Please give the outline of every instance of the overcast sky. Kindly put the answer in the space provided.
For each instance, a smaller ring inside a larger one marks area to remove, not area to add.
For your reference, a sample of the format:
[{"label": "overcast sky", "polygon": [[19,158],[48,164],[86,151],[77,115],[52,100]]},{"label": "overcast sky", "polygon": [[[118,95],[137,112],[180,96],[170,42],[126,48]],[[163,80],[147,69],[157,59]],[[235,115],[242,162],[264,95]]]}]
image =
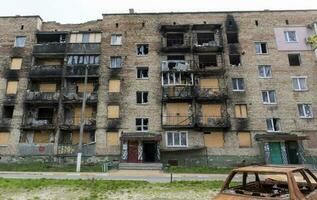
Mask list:
[{"label": "overcast sky", "polygon": [[78,23],[90,20],[100,19],[102,17],[102,13],[127,12],[129,8],[134,8],[135,12],[162,12],[197,11],[224,11],[247,10],[260,10],[269,9],[273,10],[286,9],[317,9],[317,0],[6,0],[0,8],[0,15],[4,16],[19,15],[39,15],[46,21],[57,21],[63,23]]}]

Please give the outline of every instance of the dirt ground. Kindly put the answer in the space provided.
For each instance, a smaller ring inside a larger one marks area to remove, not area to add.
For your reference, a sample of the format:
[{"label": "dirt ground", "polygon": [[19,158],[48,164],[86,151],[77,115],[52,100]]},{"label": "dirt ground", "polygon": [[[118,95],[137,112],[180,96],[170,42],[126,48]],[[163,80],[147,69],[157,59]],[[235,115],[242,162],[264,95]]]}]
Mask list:
[{"label": "dirt ground", "polygon": [[7,200],[87,200],[97,199],[114,200],[209,200],[217,194],[217,191],[213,190],[201,190],[197,191],[193,190],[186,190],[172,191],[167,188],[154,188],[135,191],[125,190],[121,190],[113,192],[93,193],[87,190],[79,189],[74,188],[76,187],[50,187],[48,188],[42,188],[35,190],[29,190],[25,189],[13,190],[4,189],[0,188],[0,199]]}]

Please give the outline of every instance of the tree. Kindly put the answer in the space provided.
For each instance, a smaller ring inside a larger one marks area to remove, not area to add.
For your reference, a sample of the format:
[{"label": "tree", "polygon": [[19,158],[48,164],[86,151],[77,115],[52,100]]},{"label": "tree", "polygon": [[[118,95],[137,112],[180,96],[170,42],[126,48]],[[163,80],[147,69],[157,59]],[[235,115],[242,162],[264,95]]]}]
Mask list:
[{"label": "tree", "polygon": [[317,34],[316,34],[309,36],[307,40],[307,43],[312,44],[310,45],[314,48],[312,49],[317,49]]}]

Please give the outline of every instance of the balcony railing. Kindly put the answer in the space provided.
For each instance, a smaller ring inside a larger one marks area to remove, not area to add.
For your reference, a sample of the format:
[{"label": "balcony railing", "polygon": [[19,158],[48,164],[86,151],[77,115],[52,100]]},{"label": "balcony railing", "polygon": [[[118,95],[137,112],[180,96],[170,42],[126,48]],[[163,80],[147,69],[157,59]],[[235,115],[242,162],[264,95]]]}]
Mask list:
[{"label": "balcony railing", "polygon": [[66,49],[66,44],[64,43],[60,43],[56,42],[56,43],[36,44],[33,47],[33,53],[34,55],[57,54],[64,54]]},{"label": "balcony railing", "polygon": [[184,72],[188,71],[207,72],[215,72],[220,70],[221,71],[225,70],[224,67],[223,63],[218,63],[218,60],[213,60],[206,62],[207,61],[201,62],[194,60],[168,60],[166,61],[162,61],[161,64],[161,71],[164,72],[168,72],[166,71],[173,72]]},{"label": "balcony railing", "polygon": [[166,38],[162,40],[162,46],[161,51],[164,52],[170,53],[175,52],[190,52],[191,50],[191,40],[188,38]]},{"label": "balcony railing", "polygon": [[[82,93],[67,93],[63,95],[63,100],[66,102],[71,102],[69,103],[77,102],[81,102],[83,99],[84,94]],[[98,96],[97,92],[93,92],[91,93],[87,93],[86,97],[88,98],[86,99],[87,103],[92,103],[97,102],[98,98]]]},{"label": "balcony railing", "polygon": [[2,118],[0,121],[0,127],[2,128],[6,128],[10,127],[12,119],[10,118]]},{"label": "balcony railing", "polygon": [[190,68],[191,66],[189,61],[181,60],[169,60],[167,61],[162,61],[161,64],[161,70],[164,71],[186,71],[190,70]]},{"label": "balcony railing", "polygon": [[220,87],[214,88],[208,88],[204,87],[204,88],[197,86],[195,88],[195,95],[197,99],[216,99],[218,100],[226,98],[228,96],[227,91],[225,88],[218,88]]},{"label": "balcony railing", "polygon": [[31,156],[40,155],[53,155],[54,153],[54,144],[26,144],[20,143],[22,144],[18,144],[18,155],[23,156]]},{"label": "balcony railing", "polygon": [[[66,76],[73,77],[79,76],[80,77],[85,76],[85,74],[86,66],[82,65],[77,65],[79,66],[67,66],[66,69]],[[97,65],[89,65],[88,68],[88,76],[98,76],[99,74],[99,66]]]},{"label": "balcony railing", "polygon": [[29,77],[34,78],[47,78],[51,77],[54,78],[58,77],[57,78],[62,76],[62,70],[63,72],[62,66],[50,65],[52,66],[34,66],[30,69],[29,76]]},{"label": "balcony railing", "polygon": [[163,115],[162,124],[165,127],[176,127],[174,128],[181,127],[192,127],[194,123],[193,122],[193,116],[189,116],[171,115]]},{"label": "balcony railing", "polygon": [[197,116],[196,119],[196,125],[197,123],[198,127],[213,128],[226,128],[230,127],[230,121],[228,116]]},{"label": "balcony railing", "polygon": [[41,118],[35,119],[30,117],[23,119],[23,128],[28,129],[51,129],[55,128],[53,117],[49,118],[45,117],[46,118]]},{"label": "balcony railing", "polygon": [[33,103],[40,102],[58,102],[60,95],[60,93],[58,92],[35,92],[27,91],[25,94],[25,99],[23,99],[27,102]]},{"label": "balcony railing", "polygon": [[194,97],[193,87],[191,86],[166,86],[168,87],[163,87],[163,99],[190,99]]},{"label": "balcony railing", "polygon": [[101,47],[100,43],[69,43],[67,46],[67,51],[68,53],[79,54],[100,54],[101,52]]},{"label": "balcony railing", "polygon": [[[62,126],[62,129],[79,129],[81,122],[81,118],[79,117],[75,117],[66,119],[65,120]],[[96,118],[94,117],[90,117],[92,118],[85,118],[84,121],[84,128],[87,129],[94,129],[96,126]]]}]

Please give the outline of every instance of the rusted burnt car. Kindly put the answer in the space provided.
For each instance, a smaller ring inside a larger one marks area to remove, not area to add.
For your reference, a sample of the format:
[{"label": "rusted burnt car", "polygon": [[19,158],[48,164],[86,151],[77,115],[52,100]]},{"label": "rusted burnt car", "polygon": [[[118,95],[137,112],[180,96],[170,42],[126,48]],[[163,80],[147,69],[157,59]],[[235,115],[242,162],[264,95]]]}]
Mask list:
[{"label": "rusted burnt car", "polygon": [[272,165],[268,166],[252,166],[244,167],[232,170],[232,171],[226,180],[219,194],[213,200],[255,200],[259,199],[274,200],[317,200],[317,178],[311,171],[303,167],[285,166],[275,166]]}]

